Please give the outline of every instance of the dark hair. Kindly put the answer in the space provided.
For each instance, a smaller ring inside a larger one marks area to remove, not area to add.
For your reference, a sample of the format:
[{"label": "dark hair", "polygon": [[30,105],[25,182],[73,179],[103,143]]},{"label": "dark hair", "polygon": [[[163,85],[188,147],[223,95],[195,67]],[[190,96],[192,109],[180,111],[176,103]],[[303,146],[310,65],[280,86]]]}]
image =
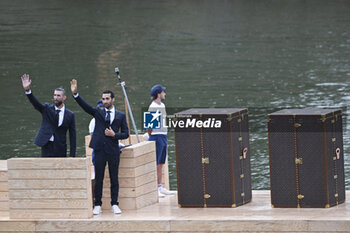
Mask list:
[{"label": "dark hair", "polygon": [[110,97],[113,98],[114,98],[114,93],[112,91],[108,90],[105,90],[101,93],[104,94],[110,94]]},{"label": "dark hair", "polygon": [[65,91],[62,87],[59,87],[55,89],[55,91],[59,91],[63,92],[63,96],[66,96],[66,92]]}]

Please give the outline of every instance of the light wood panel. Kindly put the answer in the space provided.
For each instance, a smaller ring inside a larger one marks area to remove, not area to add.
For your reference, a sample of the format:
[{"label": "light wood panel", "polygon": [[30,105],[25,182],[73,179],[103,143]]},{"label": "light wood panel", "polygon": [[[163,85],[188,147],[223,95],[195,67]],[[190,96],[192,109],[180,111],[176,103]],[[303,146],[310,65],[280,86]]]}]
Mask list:
[{"label": "light wood panel", "polygon": [[6,217],[9,216],[9,206],[8,199],[9,201],[8,192],[8,175],[7,164],[7,160],[0,160],[0,216]]},{"label": "light wood panel", "polygon": [[89,158],[14,158],[8,160],[8,165],[9,211],[11,219],[30,218],[38,219],[63,218],[87,218],[92,217],[92,202],[91,179],[91,162]]}]

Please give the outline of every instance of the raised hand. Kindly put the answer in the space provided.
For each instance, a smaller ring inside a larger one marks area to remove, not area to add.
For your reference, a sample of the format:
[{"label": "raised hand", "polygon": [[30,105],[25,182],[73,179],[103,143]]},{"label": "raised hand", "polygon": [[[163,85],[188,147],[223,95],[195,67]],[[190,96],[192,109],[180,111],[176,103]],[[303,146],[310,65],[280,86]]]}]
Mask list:
[{"label": "raised hand", "polygon": [[74,95],[77,94],[78,90],[77,92],[77,80],[76,79],[72,79],[71,83],[70,81],[71,86],[71,90]]},{"label": "raised hand", "polygon": [[29,91],[30,89],[31,81],[28,74],[23,74],[21,78],[23,87],[25,91]]}]

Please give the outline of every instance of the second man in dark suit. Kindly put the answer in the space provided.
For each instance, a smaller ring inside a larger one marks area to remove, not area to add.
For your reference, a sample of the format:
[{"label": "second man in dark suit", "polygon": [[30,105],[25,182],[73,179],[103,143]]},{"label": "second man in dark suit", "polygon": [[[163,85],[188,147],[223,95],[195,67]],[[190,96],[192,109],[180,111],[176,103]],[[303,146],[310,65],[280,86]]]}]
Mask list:
[{"label": "second man in dark suit", "polygon": [[104,110],[98,107],[94,108],[88,104],[79,96],[77,86],[77,80],[73,79],[71,82],[71,90],[76,101],[84,110],[86,112],[95,118],[95,128],[89,146],[94,149],[95,157],[95,196],[93,213],[97,215],[101,213],[103,181],[106,163],[108,162],[109,172],[111,184],[111,201],[112,209],[115,214],[120,214],[121,210],[118,206],[118,194],[119,190],[118,173],[120,157],[119,140],[128,138],[128,128],[125,114],[115,109],[114,104],[113,106],[115,100],[113,92],[108,90],[103,91],[102,96],[102,101],[104,105]]},{"label": "second man in dark suit", "polygon": [[74,113],[65,107],[64,102],[66,98],[65,91],[63,88],[56,88],[53,95],[54,105],[47,103],[43,104],[38,101],[33,94],[30,88],[31,84],[31,81],[28,74],[24,74],[21,78],[23,87],[29,100],[36,110],[40,112],[42,116],[42,122],[40,128],[35,137],[34,144],[41,147],[41,157],[66,157],[67,151],[66,134],[69,129],[70,143],[70,156],[75,158],[76,148],[76,133]]}]

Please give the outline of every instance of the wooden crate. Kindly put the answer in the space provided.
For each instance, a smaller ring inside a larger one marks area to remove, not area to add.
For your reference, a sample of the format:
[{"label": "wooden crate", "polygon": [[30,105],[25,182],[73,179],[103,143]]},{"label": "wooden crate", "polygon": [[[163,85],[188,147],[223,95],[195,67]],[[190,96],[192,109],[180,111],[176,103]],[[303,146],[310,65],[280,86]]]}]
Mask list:
[{"label": "wooden crate", "polygon": [[[138,209],[158,202],[157,184],[156,165],[155,142],[144,141],[143,137],[140,135],[140,143],[137,143],[136,135],[131,135],[131,140],[132,146],[124,148],[121,157],[119,168],[119,196],[118,198],[120,209]],[[108,169],[108,165],[107,164],[105,171],[103,186],[102,209],[111,209],[110,181]],[[166,163],[163,167],[163,186],[169,189],[169,184],[168,163],[166,160]],[[92,153],[92,149],[88,147],[91,139],[90,135],[85,136],[86,154],[87,157],[91,157]],[[119,141],[125,145],[129,145],[129,139]]]},{"label": "wooden crate", "polygon": [[8,191],[8,177],[7,164],[7,160],[0,160],[0,217],[8,217],[9,215],[9,210]]},{"label": "wooden crate", "polygon": [[[146,141],[144,142],[138,143],[123,149],[119,167],[119,180],[120,184],[119,193],[119,205],[121,209],[138,209],[158,202],[158,198],[156,174],[156,164],[155,143]],[[110,209],[110,182],[108,169],[108,165],[105,171],[105,176],[103,188],[102,209]]]},{"label": "wooden crate", "polygon": [[[119,169],[119,196],[118,198],[120,209],[138,209],[158,202],[157,182],[156,171],[156,165],[155,142],[144,141],[137,144],[136,135],[132,135],[132,143],[136,143],[131,146],[124,148],[121,154]],[[110,179],[109,176],[108,166],[107,164],[105,171],[103,186],[102,209],[111,209]],[[89,135],[85,137],[86,146],[88,146],[91,137]],[[122,144],[129,144],[128,140],[123,140]]]},{"label": "wooden crate", "polygon": [[9,198],[9,210],[11,219],[56,219],[67,218],[84,219],[92,217],[92,202],[90,160],[89,158],[13,158],[8,160],[8,176]]},{"label": "wooden crate", "polygon": [[[168,157],[163,167],[162,174],[163,179],[162,182],[163,187],[170,190],[169,178],[168,159]],[[91,139],[91,135],[86,135],[85,138],[86,156],[91,158],[92,156],[92,148],[89,147],[89,144]],[[137,142],[136,135],[132,135],[130,136],[131,140],[132,145],[133,144],[137,144]],[[129,139],[119,141],[125,145],[129,145]],[[139,137],[141,142],[145,141],[144,140],[141,134]],[[94,174],[91,175],[94,177]],[[93,166],[94,165],[91,164],[92,167]],[[92,168],[93,171],[93,167]],[[120,180],[119,181],[120,183]]]}]

